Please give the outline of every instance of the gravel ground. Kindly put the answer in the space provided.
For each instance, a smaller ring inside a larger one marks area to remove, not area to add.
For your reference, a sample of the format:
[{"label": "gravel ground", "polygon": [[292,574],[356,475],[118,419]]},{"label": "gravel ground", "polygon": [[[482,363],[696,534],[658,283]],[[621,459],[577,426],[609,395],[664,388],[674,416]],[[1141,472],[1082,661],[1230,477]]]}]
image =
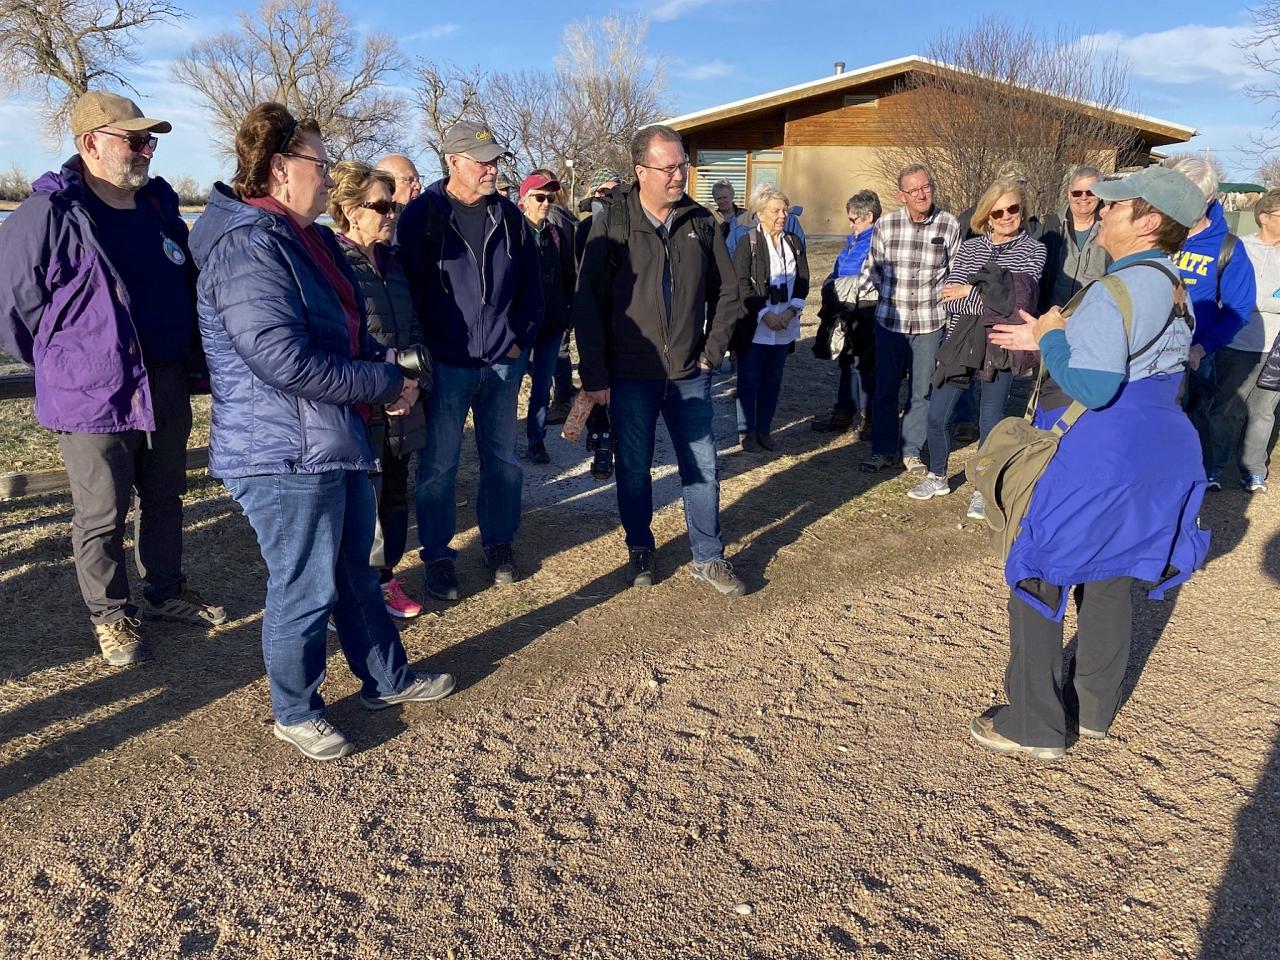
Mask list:
[{"label": "gravel ground", "polygon": [[[334,650],[326,690],[331,716],[361,750],[335,765],[312,764],[273,739],[257,643],[263,572],[248,526],[212,482],[197,482],[190,498],[188,548],[194,585],[227,602],[232,621],[217,630],[153,632],[156,662],[115,672],[95,658],[68,558],[68,502],[56,497],[12,505],[0,519],[0,617],[9,626],[0,651],[0,957],[707,958],[939,957],[1272,958],[1280,956],[1280,766],[1275,589],[1280,576],[1280,505],[1228,488],[1207,506],[1215,558],[1172,602],[1140,604],[1130,694],[1107,742],[1080,742],[1053,764],[990,756],[967,739],[967,721],[998,699],[1008,637],[1000,573],[979,530],[963,518],[967,495],[913,504],[904,477],[856,472],[865,447],[846,436],[825,444],[805,423],[834,391],[834,372],[799,353],[788,369],[777,458],[750,457],[732,446],[731,404],[721,384],[717,424],[723,447],[723,521],[730,552],[753,592],[737,602],[715,597],[688,577],[683,521],[672,480],[658,482],[658,584],[650,591],[626,590],[611,487],[584,479],[581,453],[553,444],[557,466],[527,469],[529,506],[518,549],[527,576],[509,590],[484,589],[474,528],[459,532],[464,600],[402,626],[416,664],[459,674],[460,692],[439,704],[364,715],[341,655]],[[469,452],[462,492],[475,475]]]}]

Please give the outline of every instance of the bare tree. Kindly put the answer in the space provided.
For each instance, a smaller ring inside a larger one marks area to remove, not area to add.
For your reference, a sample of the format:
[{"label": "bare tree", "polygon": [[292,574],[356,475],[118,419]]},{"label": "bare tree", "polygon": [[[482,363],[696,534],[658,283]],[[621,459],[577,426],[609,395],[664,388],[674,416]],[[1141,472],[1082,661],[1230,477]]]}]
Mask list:
[{"label": "bare tree", "polygon": [[169,184],[178,196],[180,204],[186,206],[201,206],[206,202],[209,191],[203,187],[194,177],[184,174],[169,180]]},{"label": "bare tree", "polygon": [[43,117],[50,134],[62,135],[72,102],[92,87],[134,89],[123,71],[125,66],[138,61],[134,49],[140,31],[157,22],[173,22],[186,14],[169,0],[0,0],[0,48],[5,51],[0,60],[0,89],[33,94],[41,100]]},{"label": "bare tree", "polygon": [[32,191],[30,179],[16,163],[8,170],[0,174],[0,201],[14,202],[21,201],[30,195]]},{"label": "bare tree", "polygon": [[1260,163],[1255,172],[1258,182],[1269,190],[1280,187],[1280,158],[1272,157]]},{"label": "bare tree", "polygon": [[466,69],[453,64],[439,64],[421,59],[414,72],[415,79],[414,98],[421,113],[421,138],[425,145],[435,153],[443,174],[446,170],[442,145],[446,131],[461,119],[483,120],[484,112],[480,91],[486,75],[478,68]]},{"label": "bare tree", "polygon": [[341,157],[365,159],[399,146],[405,138],[406,104],[386,85],[404,61],[392,36],[372,33],[360,39],[356,27],[334,0],[264,0],[256,14],[238,13],[239,31],[222,34],[198,44],[174,64],[174,79],[200,93],[212,115],[216,140],[225,154],[233,153],[235,133],[250,108],[263,101],[283,102],[296,116],[316,118],[327,141]]},{"label": "bare tree", "polygon": [[985,19],[966,32],[946,35],[931,44],[928,56],[933,64],[909,74],[895,91],[897,108],[889,114],[890,138],[898,146],[881,152],[881,174],[892,183],[899,169],[912,161],[928,164],[937,179],[939,202],[957,211],[974,203],[1005,164],[1017,164],[1028,177],[1033,210],[1042,213],[1057,203],[1062,178],[1071,166],[1086,161],[1111,170],[1131,162],[1139,141],[1133,128],[1115,120],[1113,111],[1123,109],[1128,99],[1128,70],[1116,55],[1103,55],[1092,44],[1066,35],[1049,37],[998,19]]},{"label": "bare tree", "polygon": [[1248,86],[1245,91],[1251,99],[1268,107],[1271,111],[1271,122],[1263,132],[1250,138],[1252,151],[1261,163],[1265,153],[1280,146],[1280,58],[1280,2],[1271,0],[1249,10],[1253,31],[1250,36],[1237,43],[1244,55],[1245,62],[1266,76],[1266,80]]}]

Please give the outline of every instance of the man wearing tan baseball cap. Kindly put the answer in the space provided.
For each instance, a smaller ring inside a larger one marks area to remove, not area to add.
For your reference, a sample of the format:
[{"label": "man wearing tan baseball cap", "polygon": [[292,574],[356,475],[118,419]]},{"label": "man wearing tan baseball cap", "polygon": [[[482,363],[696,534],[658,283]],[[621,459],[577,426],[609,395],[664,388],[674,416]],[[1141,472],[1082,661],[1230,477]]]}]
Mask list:
[{"label": "man wearing tan baseball cap", "polygon": [[[169,122],[147,118],[131,99],[94,90],[81,96],[72,110],[71,125],[76,152],[59,171],[43,174],[0,232],[0,348],[35,367],[37,421],[56,432],[70,482],[73,504],[72,545],[77,578],[101,654],[110,665],[123,666],[148,658],[147,644],[137,631],[139,615],[209,627],[225,621],[225,612],[187,588],[182,569],[182,496],[186,488],[186,448],[190,431],[189,372],[204,366],[196,332],[195,275],[175,191],[148,171],[160,134],[171,131]],[[141,607],[131,603],[124,547],[125,521],[135,492],[139,503],[135,540],[137,567],[145,582]]]}]

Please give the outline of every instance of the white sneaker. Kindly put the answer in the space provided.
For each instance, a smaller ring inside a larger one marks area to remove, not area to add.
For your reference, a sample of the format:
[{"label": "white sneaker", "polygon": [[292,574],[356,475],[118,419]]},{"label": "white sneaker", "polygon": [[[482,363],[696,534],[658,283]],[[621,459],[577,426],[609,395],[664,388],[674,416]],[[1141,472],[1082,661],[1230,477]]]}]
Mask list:
[{"label": "white sneaker", "polygon": [[936,496],[947,496],[951,491],[947,478],[933,473],[928,473],[920,483],[910,489],[907,494],[910,498],[917,500],[928,500]]},{"label": "white sneaker", "polygon": [[277,738],[294,746],[307,758],[319,761],[335,760],[349,755],[354,751],[354,747],[335,727],[322,717],[287,726],[276,722],[273,731]]},{"label": "white sneaker", "polygon": [[985,502],[981,492],[975,491],[972,496],[967,511],[967,517],[977,520],[985,520]]},{"label": "white sneaker", "polygon": [[381,710],[400,704],[412,702],[431,702],[444,698],[454,691],[456,682],[453,676],[447,673],[437,674],[424,673],[417,675],[413,681],[399,692],[382,697],[367,697],[361,694],[360,703],[364,709],[372,711]]}]

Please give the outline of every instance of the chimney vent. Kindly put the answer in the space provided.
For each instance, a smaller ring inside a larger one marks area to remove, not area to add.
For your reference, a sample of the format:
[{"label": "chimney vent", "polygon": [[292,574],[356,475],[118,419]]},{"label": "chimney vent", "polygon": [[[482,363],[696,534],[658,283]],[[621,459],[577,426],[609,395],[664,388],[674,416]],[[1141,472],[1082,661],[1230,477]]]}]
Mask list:
[{"label": "chimney vent", "polygon": [[838,76],[845,72],[846,64],[844,61],[835,61],[834,66],[834,74]]}]

